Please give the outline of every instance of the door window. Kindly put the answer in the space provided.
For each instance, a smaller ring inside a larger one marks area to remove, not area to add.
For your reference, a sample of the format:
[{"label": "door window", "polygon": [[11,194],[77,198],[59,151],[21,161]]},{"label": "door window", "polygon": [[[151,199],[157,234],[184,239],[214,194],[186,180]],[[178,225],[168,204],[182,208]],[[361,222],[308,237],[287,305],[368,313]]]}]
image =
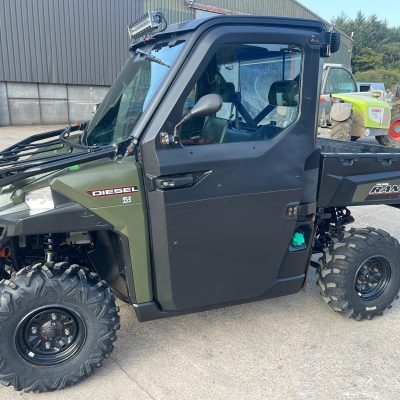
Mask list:
[{"label": "door window", "polygon": [[302,53],[299,47],[290,45],[270,44],[237,44],[222,46],[216,53],[194,86],[188,89],[188,95],[179,114],[184,115],[204,95],[213,93],[221,95],[223,101],[223,105],[220,111],[210,116],[193,118],[182,126],[180,133],[181,142],[185,145],[197,145],[273,139],[297,120],[300,110],[300,96]]},{"label": "door window", "polygon": [[355,82],[350,72],[342,68],[330,68],[326,82],[324,94],[333,94],[344,93],[357,92],[357,87]]}]

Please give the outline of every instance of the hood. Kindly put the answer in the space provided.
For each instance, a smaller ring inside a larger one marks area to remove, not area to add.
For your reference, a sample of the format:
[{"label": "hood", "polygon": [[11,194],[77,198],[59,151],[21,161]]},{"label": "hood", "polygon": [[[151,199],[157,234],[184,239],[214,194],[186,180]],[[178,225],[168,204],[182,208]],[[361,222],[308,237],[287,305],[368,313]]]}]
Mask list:
[{"label": "hood", "polygon": [[349,103],[353,103],[361,105],[366,105],[372,107],[379,107],[391,110],[391,105],[386,102],[375,99],[377,98],[372,97],[370,93],[366,92],[362,92],[358,93],[352,93],[332,94],[332,98],[338,98],[344,101]]}]

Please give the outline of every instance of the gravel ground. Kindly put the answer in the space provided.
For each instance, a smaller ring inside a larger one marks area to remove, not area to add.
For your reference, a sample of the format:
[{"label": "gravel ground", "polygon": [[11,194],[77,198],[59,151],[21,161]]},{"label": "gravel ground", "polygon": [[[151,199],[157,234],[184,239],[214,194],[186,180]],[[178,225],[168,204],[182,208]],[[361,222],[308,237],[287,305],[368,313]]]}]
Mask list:
[{"label": "gravel ground", "polygon": [[[114,353],[97,373],[77,386],[60,392],[44,394],[21,394],[9,388],[0,387],[0,398],[8,400],[20,399],[51,400],[90,399],[103,400],[192,400],[224,399],[253,400],[343,400],[398,400],[400,396],[400,382],[397,375],[400,365],[400,301],[382,316],[371,321],[358,322],[345,319],[328,309],[316,288],[314,274],[311,270],[305,290],[295,295],[206,312],[145,323],[137,322],[133,309],[121,304],[122,326]],[[355,226],[373,226],[385,229],[400,240],[399,209],[383,206],[368,206],[352,210],[356,220]],[[0,128],[0,146],[5,147],[10,138],[23,137],[33,127],[25,128]]]}]

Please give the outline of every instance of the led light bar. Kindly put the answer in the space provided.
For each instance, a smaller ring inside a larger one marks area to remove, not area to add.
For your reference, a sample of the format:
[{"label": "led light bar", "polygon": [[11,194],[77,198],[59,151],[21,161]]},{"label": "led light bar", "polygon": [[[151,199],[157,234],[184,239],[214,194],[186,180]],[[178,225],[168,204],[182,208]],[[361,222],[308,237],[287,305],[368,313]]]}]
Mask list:
[{"label": "led light bar", "polygon": [[129,36],[132,41],[145,37],[145,36],[158,30],[161,25],[166,25],[166,21],[164,15],[160,12],[155,11],[151,11],[146,13],[146,14],[128,26],[128,32]]}]

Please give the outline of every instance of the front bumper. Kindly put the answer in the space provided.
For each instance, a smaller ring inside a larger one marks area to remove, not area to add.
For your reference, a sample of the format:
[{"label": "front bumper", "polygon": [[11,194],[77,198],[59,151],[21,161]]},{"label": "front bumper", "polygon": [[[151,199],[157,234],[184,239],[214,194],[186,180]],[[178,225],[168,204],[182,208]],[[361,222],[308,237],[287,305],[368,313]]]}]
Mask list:
[{"label": "front bumper", "polygon": [[365,131],[366,136],[369,137],[383,136],[387,136],[388,135],[388,131],[387,129],[371,128],[366,128]]}]

